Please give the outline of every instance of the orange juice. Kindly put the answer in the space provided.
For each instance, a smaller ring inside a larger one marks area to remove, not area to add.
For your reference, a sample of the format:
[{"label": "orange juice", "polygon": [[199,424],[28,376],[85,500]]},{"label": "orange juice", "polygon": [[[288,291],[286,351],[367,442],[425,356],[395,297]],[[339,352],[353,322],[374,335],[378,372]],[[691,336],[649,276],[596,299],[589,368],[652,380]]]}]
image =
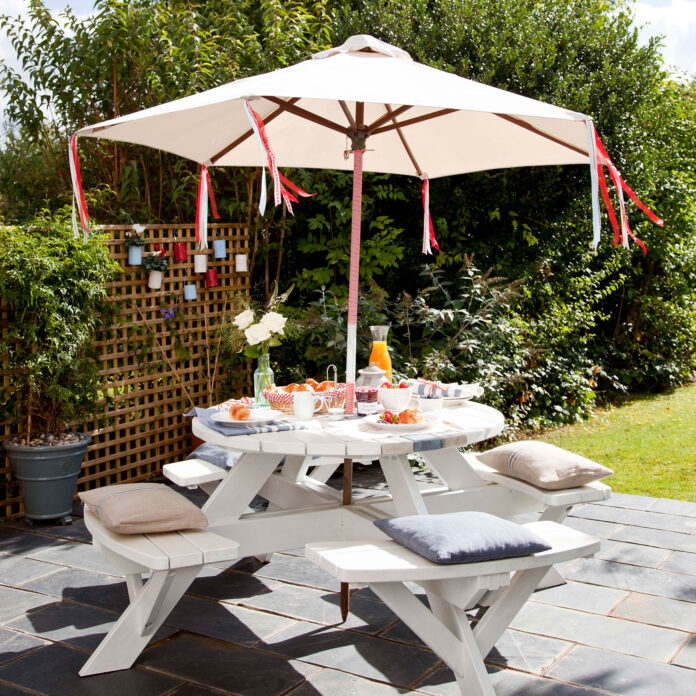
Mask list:
[{"label": "orange juice", "polygon": [[379,341],[375,340],[372,345],[372,350],[370,355],[369,362],[386,371],[386,378],[391,382],[392,374],[392,362],[388,350],[386,340]]}]

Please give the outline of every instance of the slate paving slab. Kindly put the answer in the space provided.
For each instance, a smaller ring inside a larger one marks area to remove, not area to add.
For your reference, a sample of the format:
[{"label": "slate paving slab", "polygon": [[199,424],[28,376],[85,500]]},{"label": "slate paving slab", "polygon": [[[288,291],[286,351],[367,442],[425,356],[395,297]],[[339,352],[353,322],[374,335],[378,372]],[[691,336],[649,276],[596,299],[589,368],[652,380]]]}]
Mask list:
[{"label": "slate paving slab", "polygon": [[681,631],[621,620],[617,618],[595,615],[546,605],[527,603],[512,621],[511,626],[517,629],[614,651],[651,659],[666,661],[672,657],[687,638],[687,634]]},{"label": "slate paving slab", "polygon": [[188,594],[229,602],[235,603],[244,601],[251,597],[260,596],[270,593],[273,588],[280,583],[276,581],[261,578],[245,573],[238,572],[233,569],[221,570],[216,569],[211,572],[197,578],[189,587]]},{"label": "slate paving slab", "polygon": [[692,633],[696,633],[696,603],[681,601],[637,593],[632,593],[612,612],[612,616],[675,629]]},{"label": "slate paving slab", "polygon": [[3,664],[23,655],[47,643],[48,642],[34,636],[10,630],[6,626],[0,629],[0,664]]},{"label": "slate paving slab", "polygon": [[21,519],[6,523],[6,527],[15,529],[24,532],[38,533],[63,539],[78,540],[87,542],[91,542],[91,535],[84,522],[81,517],[73,517],[72,523],[64,525],[62,524],[40,523],[30,524],[25,520]]},{"label": "slate paving slab", "polygon": [[195,685],[189,683],[175,690],[170,696],[220,696],[221,692],[217,690],[213,691],[213,690]]},{"label": "slate paving slab", "polygon": [[0,529],[0,552],[3,552],[15,555],[26,555],[56,548],[61,545],[67,545],[69,542],[57,539],[53,537],[30,533],[22,533],[15,530],[4,527]]},{"label": "slate paving slab", "polygon": [[300,622],[296,626],[273,637],[267,643],[267,649],[282,655],[376,680],[388,682],[399,687],[406,688],[438,664],[438,658],[429,650],[393,642],[354,632],[331,627],[318,626],[307,622]]},{"label": "slate paving slab", "polygon": [[653,510],[657,501],[654,497],[634,495],[613,492],[608,500],[592,502],[593,505],[600,505],[610,507],[615,507],[639,510]]},{"label": "slate paving slab", "polygon": [[600,559],[647,567],[657,567],[667,559],[672,552],[668,550],[655,547],[638,544],[616,541],[612,539],[602,540],[601,550],[594,557]]},{"label": "slate paving slab", "polygon": [[683,516],[658,513],[650,511],[641,511],[588,504],[574,508],[571,515],[575,518],[583,518],[634,526],[690,534],[696,531],[696,519]]},{"label": "slate paving slab", "polygon": [[78,672],[88,657],[88,653],[59,644],[50,644],[19,659],[0,667],[0,680],[25,688],[46,696],[122,696],[126,694],[141,696],[163,696],[180,684],[181,680],[151,671],[139,669],[133,669],[88,677],[83,679],[78,676]]},{"label": "slate paving slab", "polygon": [[274,614],[251,610],[236,605],[188,596],[184,596],[166,620],[167,625],[205,636],[228,641],[243,646],[251,646],[264,641],[271,636],[294,625],[296,621]]},{"label": "slate paving slab", "polygon": [[621,696],[694,696],[695,671],[677,666],[582,646],[576,646],[548,672],[548,676],[569,682],[606,691]]},{"label": "slate paving slab", "polygon": [[288,696],[392,696],[414,694],[413,691],[401,689],[390,685],[369,680],[350,674],[326,668],[320,671],[298,687],[292,690]]},{"label": "slate paving slab", "polygon": [[658,499],[651,508],[651,511],[685,516],[696,517],[696,503],[692,502],[670,499]]},{"label": "slate paving slab", "polygon": [[[527,675],[515,671],[488,667],[491,680],[496,696],[601,696],[606,696],[606,693],[569,684],[565,684],[555,680]],[[444,665],[415,686],[416,690],[435,696],[462,696],[456,683],[453,672]]]},{"label": "slate paving slab", "polygon": [[692,553],[696,553],[696,535],[692,535],[661,530],[625,526],[618,529],[612,535],[612,539],[622,541],[658,547],[663,549],[667,549]]},{"label": "slate paving slab", "polygon": [[688,553],[679,551],[675,551],[660,565],[660,569],[693,575],[696,575],[696,553]]},{"label": "slate paving slab", "polygon": [[529,600],[535,602],[600,614],[607,614],[628,595],[628,591],[577,582],[569,580],[566,584],[534,592]]},{"label": "slate paving slab", "polygon": [[34,560],[21,556],[17,556],[9,554],[0,554],[0,584],[11,585],[16,585],[20,583],[46,574],[54,571],[58,569],[57,565]]},{"label": "slate paving slab", "polygon": [[31,559],[42,560],[71,567],[84,569],[116,576],[122,575],[109,561],[90,544],[80,543],[67,543],[53,548],[31,553]]},{"label": "slate paving slab", "polygon": [[608,522],[577,517],[569,517],[563,522],[568,526],[577,530],[597,537],[601,539],[606,539],[613,538],[623,527],[623,525]]},{"label": "slate paving slab", "polygon": [[255,559],[251,558],[236,566],[236,570],[248,572],[256,576],[273,579],[331,591],[340,591],[340,583],[334,577],[311,562],[293,555],[279,554],[273,554],[271,562],[261,563]]},{"label": "slate paving slab", "polygon": [[23,583],[18,587],[62,599],[68,599],[79,603],[86,604],[121,613],[128,605],[129,601],[125,581],[119,578],[78,568],[64,568],[42,577]]},{"label": "slate paving slab", "polygon": [[[280,583],[273,588],[273,592],[244,600],[244,606],[270,611],[292,618],[306,620],[325,625],[341,624],[340,601],[338,593],[330,593],[312,588]],[[384,604],[353,595],[351,599],[349,615],[343,627],[370,633],[376,633],[398,619]]]},{"label": "slate paving slab", "polygon": [[[674,664],[696,670],[696,636],[692,636],[674,659],[672,664]],[[694,679],[696,679],[696,672],[694,675]]]},{"label": "slate paving slab", "polygon": [[[96,648],[118,618],[117,614],[90,607],[78,605],[71,602],[63,601],[21,616],[6,624],[5,628],[16,630],[55,642],[63,642],[91,651]],[[176,628],[164,627],[158,630],[152,640],[158,641],[175,633]]]},{"label": "slate paving slab", "polygon": [[569,579],[666,597],[674,599],[696,602],[696,584],[690,576],[657,569],[651,569],[595,559],[583,559],[566,571],[565,576]]},{"label": "slate paving slab", "polygon": [[57,602],[55,598],[36,593],[15,588],[0,586],[0,623],[3,623],[32,609]]},{"label": "slate paving slab", "polygon": [[169,641],[154,646],[145,651],[138,660],[139,665],[205,686],[219,689],[243,696],[279,696],[319,670],[316,666],[293,660],[289,661],[279,656],[233,645],[226,642],[204,637],[182,634]]}]

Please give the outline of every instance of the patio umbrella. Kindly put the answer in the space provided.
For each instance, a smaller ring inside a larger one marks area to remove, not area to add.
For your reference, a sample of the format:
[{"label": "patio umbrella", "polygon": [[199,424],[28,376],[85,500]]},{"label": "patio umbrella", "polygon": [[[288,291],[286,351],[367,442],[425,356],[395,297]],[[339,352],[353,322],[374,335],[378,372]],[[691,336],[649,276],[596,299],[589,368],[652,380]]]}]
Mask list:
[{"label": "patio umbrella", "polygon": [[[610,207],[602,166],[607,167],[619,194],[620,226],[609,209],[616,239],[627,245],[630,232],[621,191],[625,191],[638,202],[599,143],[591,117],[469,80],[413,61],[407,52],[365,34],[349,38],[343,45],[314,55],[311,59],[289,67],[240,80],[178,100],[80,129],[71,140],[70,155],[80,220],[88,219],[80,191],[75,136],[102,138],[153,147],[191,159],[204,167],[200,188],[205,192],[209,182],[207,166],[260,166],[267,157],[275,182],[275,203],[287,193],[276,167],[354,169],[346,372],[348,413],[353,411],[362,185],[362,171],[416,175],[424,180],[423,250],[428,252],[434,240],[427,204],[430,178],[508,167],[590,163],[595,246],[600,240],[599,188]],[[205,226],[207,204],[198,212]],[[265,145],[259,149],[259,124]]]},{"label": "patio umbrella", "polygon": [[[367,35],[358,35],[297,65],[236,81],[175,101],[80,129],[71,140],[70,157],[79,218],[84,230],[88,217],[80,189],[75,136],[87,136],[149,146],[191,159],[202,166],[198,213],[205,245],[207,166],[260,166],[268,162],[273,178],[276,205],[283,197],[289,206],[294,197],[284,186],[293,187],[278,171],[278,167],[322,168],[354,171],[349,284],[346,374],[347,390],[346,411],[352,414],[354,397],[362,184],[363,171],[411,175],[423,178],[423,250],[427,253],[435,242],[428,207],[430,178],[508,167],[590,163],[595,246],[600,238],[599,190],[607,205],[617,241],[627,245],[630,232],[623,197],[623,190],[659,224],[625,183],[600,144],[591,117],[472,81],[413,61],[407,52]],[[616,220],[608,195],[602,167],[607,167],[619,197],[620,223]]]}]

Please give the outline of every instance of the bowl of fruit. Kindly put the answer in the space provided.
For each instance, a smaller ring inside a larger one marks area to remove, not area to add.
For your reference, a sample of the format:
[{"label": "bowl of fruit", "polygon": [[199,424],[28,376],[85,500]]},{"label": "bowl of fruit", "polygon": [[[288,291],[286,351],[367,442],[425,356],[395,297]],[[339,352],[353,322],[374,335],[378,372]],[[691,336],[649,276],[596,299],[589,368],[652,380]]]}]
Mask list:
[{"label": "bowl of fruit", "polygon": [[398,413],[406,409],[408,406],[412,396],[412,388],[404,382],[397,384],[393,384],[389,382],[385,382],[378,388],[378,400],[385,410]]}]

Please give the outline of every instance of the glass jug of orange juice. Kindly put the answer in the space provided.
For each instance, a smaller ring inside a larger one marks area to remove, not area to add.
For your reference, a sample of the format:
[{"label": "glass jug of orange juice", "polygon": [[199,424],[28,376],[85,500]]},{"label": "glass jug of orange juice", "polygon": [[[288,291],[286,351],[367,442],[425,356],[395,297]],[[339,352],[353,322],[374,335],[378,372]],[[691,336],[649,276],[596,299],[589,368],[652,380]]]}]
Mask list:
[{"label": "glass jug of orange juice", "polygon": [[392,365],[390,356],[388,350],[386,340],[389,326],[384,325],[370,326],[373,342],[369,362],[374,364],[386,372],[386,378],[391,382],[392,374]]}]

